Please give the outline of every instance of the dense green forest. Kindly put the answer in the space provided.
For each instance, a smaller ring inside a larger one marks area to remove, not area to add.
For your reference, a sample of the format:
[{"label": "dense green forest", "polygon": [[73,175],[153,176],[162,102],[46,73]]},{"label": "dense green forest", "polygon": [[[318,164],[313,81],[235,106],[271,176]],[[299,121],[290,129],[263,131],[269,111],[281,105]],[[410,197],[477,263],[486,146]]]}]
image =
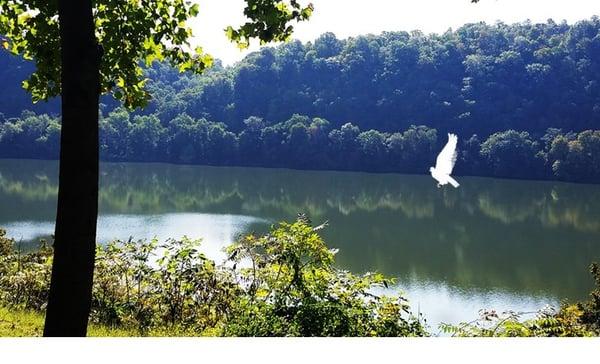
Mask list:
[{"label": "dense green forest", "polygon": [[[145,110],[129,113],[109,97],[103,98],[101,121],[101,156],[107,161],[159,161],[185,163],[426,173],[450,131],[460,135],[460,156],[456,173],[463,174],[600,182],[600,89],[600,18],[594,18],[571,25],[549,21],[544,24],[470,24],[443,34],[426,35],[420,32],[390,32],[341,40],[328,33],[309,43],[292,42],[251,54],[235,66],[225,67],[218,64],[202,76],[180,74],[169,65],[157,63],[147,71],[148,87],[154,98]],[[0,153],[2,157],[57,158],[60,125],[57,100],[33,105],[19,85],[33,69],[30,63],[0,53]]]}]

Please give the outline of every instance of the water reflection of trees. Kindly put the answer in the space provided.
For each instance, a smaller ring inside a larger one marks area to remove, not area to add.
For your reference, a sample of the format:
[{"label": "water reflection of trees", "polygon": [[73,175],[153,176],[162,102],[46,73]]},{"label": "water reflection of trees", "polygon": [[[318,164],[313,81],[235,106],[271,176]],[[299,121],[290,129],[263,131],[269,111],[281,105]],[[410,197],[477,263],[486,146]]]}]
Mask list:
[{"label": "water reflection of trees", "polygon": [[[461,178],[462,188],[437,190],[428,176],[376,175],[372,174],[140,164],[104,164],[101,169],[100,211],[105,214],[122,213],[202,212],[252,215],[273,221],[294,218],[298,212],[306,212],[315,221],[329,220],[332,226],[323,233],[331,244],[341,248],[340,260],[343,265],[355,270],[377,269],[389,274],[448,282],[461,287],[487,287],[494,286],[526,291],[546,290],[561,296],[576,296],[588,289],[586,267],[593,258],[600,258],[600,186],[524,181],[512,181],[481,178]],[[0,165],[0,222],[21,218],[45,220],[53,219],[55,208],[57,171],[55,162],[4,160]],[[267,228],[256,225],[256,230]]]}]

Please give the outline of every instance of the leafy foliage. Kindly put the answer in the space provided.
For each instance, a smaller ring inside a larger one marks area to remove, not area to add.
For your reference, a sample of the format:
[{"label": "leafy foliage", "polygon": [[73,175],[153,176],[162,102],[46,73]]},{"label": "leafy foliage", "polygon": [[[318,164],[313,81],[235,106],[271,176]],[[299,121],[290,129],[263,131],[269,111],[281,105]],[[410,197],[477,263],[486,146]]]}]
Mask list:
[{"label": "leafy foliage", "polygon": [[[454,325],[444,324],[440,326],[443,332],[456,336],[471,337],[535,337],[596,336],[600,335],[600,271],[596,262],[590,266],[590,271],[595,281],[596,288],[591,292],[589,301],[575,304],[563,304],[558,312],[549,306],[537,312],[521,313],[510,311],[499,313],[493,310],[480,310],[480,318],[471,322]],[[525,319],[533,314],[535,318]]]},{"label": "leafy foliage", "polygon": [[[434,162],[436,153],[446,141],[442,137],[448,130],[457,133],[462,140],[456,173],[509,177],[556,179],[586,182],[600,182],[598,139],[600,49],[598,45],[600,22],[596,17],[571,25],[565,23],[471,24],[439,35],[393,32],[341,40],[328,33],[309,43],[292,42],[251,54],[234,67],[222,67],[218,61],[201,76],[184,73],[164,62],[154,62],[143,70],[142,78],[148,79],[145,90],[154,96],[146,110],[130,113],[120,108],[115,100],[107,97],[102,98],[101,144],[103,159],[114,161],[162,161],[185,163],[379,171],[422,173]],[[58,156],[57,141],[59,119],[53,116],[32,118],[30,113],[14,119],[31,106],[20,99],[17,81],[33,70],[32,66],[0,51],[0,64],[7,66],[8,72],[0,68],[0,77],[8,83],[0,92],[0,108],[7,116],[0,116],[0,155],[8,157],[52,158]],[[47,113],[56,103],[35,108]],[[289,3],[287,12],[301,11]],[[263,24],[259,29],[276,29]]]},{"label": "leafy foliage", "polygon": [[0,229],[0,256],[5,256],[12,252],[14,243],[14,240],[7,237],[6,236],[6,231],[2,229]]},{"label": "leafy foliage", "polygon": [[15,246],[14,240],[7,238],[5,230],[0,229],[0,302],[23,309],[42,310],[47,302],[51,269],[52,257],[52,251],[43,240],[39,248],[36,252],[25,253],[21,252],[20,248]]},{"label": "leafy foliage", "polygon": [[586,302],[578,304],[577,307],[581,312],[581,320],[586,324],[592,327],[596,332],[600,332],[600,267],[597,263],[593,263],[590,267],[590,272],[594,278],[595,284],[595,288],[590,294],[590,300]]},{"label": "leafy foliage", "polygon": [[110,326],[136,328],[141,333],[147,333],[152,327],[175,326],[200,332],[216,325],[224,316],[235,297],[235,287],[227,272],[220,268],[198,251],[199,242],[184,238],[180,240],[170,240],[160,245],[156,240],[144,241],[111,242],[105,247],[98,246],[91,318],[95,322]]},{"label": "leafy foliage", "polygon": [[[480,155],[485,163],[491,170],[493,175],[505,177],[524,177],[531,176],[536,177],[542,173],[535,173],[536,167],[539,171],[544,161],[537,161],[539,148],[537,142],[532,140],[527,132],[518,132],[510,129],[509,131],[494,133],[485,141],[481,144]],[[520,168],[514,168],[517,164]]]},{"label": "leafy foliage", "polygon": [[[177,67],[170,67],[167,62],[154,62],[152,67],[144,69],[143,79],[147,78],[146,88],[153,96],[146,113],[155,112],[164,125],[183,111],[195,119],[202,117],[224,123],[235,133],[244,127],[243,121],[251,116],[262,117],[268,124],[285,120],[295,113],[329,120],[335,129],[350,121],[364,130],[373,129],[388,132],[405,130],[412,125],[427,125],[443,133],[451,130],[464,138],[476,134],[483,139],[498,131],[512,130],[525,131],[536,137],[550,127],[578,132],[596,128],[599,115],[599,39],[600,21],[594,17],[571,25],[552,21],[541,24],[526,22],[511,25],[475,23],[441,34],[426,35],[421,32],[393,32],[338,40],[332,33],[325,33],[311,43],[290,42],[275,48],[265,48],[232,67],[222,67],[218,61],[200,77],[191,73],[179,75]],[[24,110],[32,107],[23,96],[12,102],[20,93],[19,84],[34,68],[0,51],[0,76],[8,84],[0,93],[0,110],[8,116],[17,116]],[[37,104],[37,111],[59,110],[55,102],[53,108]],[[112,110],[118,103],[106,98],[102,100]],[[12,71],[3,73],[3,65]]]},{"label": "leafy foliage", "polygon": [[421,323],[410,314],[405,298],[378,296],[371,292],[376,287],[387,287],[389,280],[379,274],[369,273],[359,277],[333,267],[335,251],[328,249],[314,228],[304,222],[300,221],[293,224],[282,224],[268,235],[261,237],[248,235],[227,249],[232,261],[239,264],[249,260],[248,266],[237,271],[234,266],[236,277],[241,283],[245,293],[224,330],[227,335],[248,336],[420,336],[425,334]]},{"label": "leafy foliage", "polygon": [[[358,276],[335,268],[334,251],[328,249],[317,232],[321,227],[313,228],[306,219],[291,224],[281,224],[264,237],[246,236],[228,248],[231,257],[222,265],[217,265],[198,251],[199,242],[184,238],[159,244],[156,240],[117,242],[98,247],[91,317],[92,322],[110,327],[134,329],[141,334],[152,334],[161,328],[189,335],[265,336],[418,336],[426,335],[421,321],[411,315],[406,300],[401,297],[375,295],[373,289],[387,286],[391,281],[376,272]],[[22,254],[13,250],[11,241],[4,238],[4,232],[0,232],[3,253],[0,257],[0,305],[41,311],[47,297],[52,251],[44,246],[41,250]]]},{"label": "leafy foliage", "polygon": [[284,1],[260,0],[248,0],[247,5],[244,10],[244,14],[250,21],[246,23],[236,30],[229,25],[226,29],[226,34],[229,39],[237,43],[238,47],[243,49],[249,47],[251,38],[258,38],[264,44],[273,41],[287,41],[291,37],[293,30],[293,26],[288,24],[290,21],[297,20],[299,21],[308,20],[312,14],[314,7],[311,3],[304,7],[296,0]]},{"label": "leafy foliage", "polygon": [[[156,66],[149,74],[149,89],[164,96],[151,101],[151,108],[171,115],[184,112],[195,118],[203,117],[225,123],[232,131],[239,132],[244,128],[244,120],[252,116],[260,117],[268,124],[287,120],[294,114],[327,119],[335,129],[350,121],[362,130],[374,129],[383,132],[404,131],[412,125],[426,125],[444,134],[450,130],[467,138],[475,133],[484,139],[495,132],[509,130],[526,131],[535,137],[552,127],[578,132],[597,128],[599,113],[599,39],[600,21],[595,17],[572,25],[551,21],[541,24],[526,22],[510,25],[499,23],[491,26],[483,23],[468,24],[453,31],[428,35],[421,32],[392,32],[339,39],[329,32],[308,43],[290,42],[275,48],[263,48],[232,67],[218,67],[201,77],[167,78],[171,71],[166,67]],[[172,116],[160,119],[166,124]]]},{"label": "leafy foliage", "polygon": [[[144,106],[150,98],[145,86],[147,80],[141,67],[140,60],[148,67],[155,61],[169,60],[180,72],[189,71],[200,73],[212,65],[213,59],[199,47],[192,50],[189,41],[193,32],[186,22],[199,13],[199,6],[186,0],[134,0],[130,1],[108,0],[95,0],[93,12],[96,38],[103,51],[100,68],[102,92],[111,92],[114,97],[128,107]],[[20,55],[29,60],[35,60],[36,70],[22,86],[32,94],[33,101],[46,100],[60,94],[60,43],[57,1],[11,0],[0,0],[0,46],[15,55]],[[286,40],[294,29],[286,23],[295,20],[308,20],[312,11],[312,5],[303,9],[297,1],[291,1],[289,6],[276,0],[249,0],[245,13],[252,20],[235,32],[230,27],[227,33],[231,39],[239,42],[248,42],[251,37],[258,37],[261,41]]]},{"label": "leafy foliage", "polygon": [[[265,236],[247,235],[227,248],[228,259],[219,266],[199,252],[199,242],[187,239],[170,240],[161,244],[157,240],[116,242],[98,248],[92,306],[91,323],[110,332],[158,336],[166,335],[257,336],[426,336],[423,318],[413,316],[405,299],[401,296],[375,294],[393,282],[377,272],[358,276],[335,267],[335,251],[328,248],[318,234],[325,225],[314,227],[304,215],[294,223],[282,223]],[[600,270],[595,262],[590,268],[596,284],[589,301],[572,304],[564,303],[558,310],[548,307],[536,312],[524,312],[481,310],[479,319],[456,325],[440,324],[441,331],[452,336],[475,337],[518,337],[598,336],[600,332]],[[36,251],[22,252],[15,248],[14,242],[6,237],[5,231],[0,230],[0,306],[9,307],[13,311],[26,310],[43,311],[47,297],[52,251],[44,244]]]},{"label": "leafy foliage", "polygon": [[[145,115],[132,114],[119,107],[100,119],[100,146],[102,159],[109,161],[165,162],[193,164],[287,167],[306,169],[338,169],[386,172],[423,173],[435,162],[436,155],[446,142],[445,138],[438,137],[438,130],[423,126],[411,126],[407,131],[390,133],[373,130],[361,131],[358,126],[347,123],[336,129],[329,120],[295,114],[288,120],[270,125],[257,116],[244,120],[245,128],[239,133],[232,132],[225,124],[211,121],[204,118],[196,119],[184,113],[176,116],[165,126],[155,114]],[[462,139],[459,145],[459,161],[456,168],[458,174],[480,175],[517,178],[554,179],[600,183],[600,131],[567,132],[551,127],[542,136],[534,137],[531,133],[512,130],[494,133],[482,141],[475,135],[468,139]],[[0,119],[0,157],[19,158],[58,158],[60,123],[57,118],[25,112],[18,118]]]},{"label": "leafy foliage", "polygon": [[[582,311],[575,305],[565,305],[557,312],[549,307],[536,312],[516,312],[510,311],[499,313],[493,310],[481,310],[480,318],[474,321],[457,325],[441,324],[442,331],[453,336],[464,337],[567,337],[598,336],[598,332],[593,330],[581,321]],[[535,316],[530,319],[524,319],[531,316]]]}]

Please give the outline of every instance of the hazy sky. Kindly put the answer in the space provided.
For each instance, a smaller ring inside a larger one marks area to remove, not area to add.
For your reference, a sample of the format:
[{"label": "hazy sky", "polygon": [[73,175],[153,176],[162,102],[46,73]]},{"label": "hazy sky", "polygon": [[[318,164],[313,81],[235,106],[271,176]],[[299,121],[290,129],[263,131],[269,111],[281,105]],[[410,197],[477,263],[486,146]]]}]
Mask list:
[{"label": "hazy sky", "polygon": [[[450,28],[454,29],[466,23],[482,21],[493,23],[498,20],[508,23],[523,21],[529,19],[534,22],[545,22],[549,17],[558,22],[564,19],[570,23],[596,15],[600,15],[600,1],[596,0],[483,0],[478,4],[471,4],[469,0],[301,0],[302,4],[314,3],[315,11],[310,21],[297,25],[294,37],[304,42],[312,40],[322,33],[329,31],[334,33],[340,38],[370,33],[377,34],[383,31],[391,31],[420,29],[427,33],[444,31]],[[238,26],[244,22],[243,9],[245,0],[193,0],[200,4],[200,15],[191,23],[196,37],[194,43],[202,45],[207,52],[229,64],[239,60],[248,52],[240,52],[236,46],[226,39],[223,29],[228,25]],[[257,44],[250,49],[258,49]]]}]

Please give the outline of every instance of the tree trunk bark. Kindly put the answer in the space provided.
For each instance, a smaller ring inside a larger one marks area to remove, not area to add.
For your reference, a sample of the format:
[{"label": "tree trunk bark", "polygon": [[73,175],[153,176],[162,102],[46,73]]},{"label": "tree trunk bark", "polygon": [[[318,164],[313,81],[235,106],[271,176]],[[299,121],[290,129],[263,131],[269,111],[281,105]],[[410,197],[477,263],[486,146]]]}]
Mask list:
[{"label": "tree trunk bark", "polygon": [[61,55],[62,121],[58,201],[55,231],[54,254],[50,290],[43,336],[86,336],[91,303],[96,239],[96,226],[98,210],[98,184],[99,152],[98,129],[99,85],[99,67],[102,54],[95,37],[91,0],[59,0],[59,16]]}]

